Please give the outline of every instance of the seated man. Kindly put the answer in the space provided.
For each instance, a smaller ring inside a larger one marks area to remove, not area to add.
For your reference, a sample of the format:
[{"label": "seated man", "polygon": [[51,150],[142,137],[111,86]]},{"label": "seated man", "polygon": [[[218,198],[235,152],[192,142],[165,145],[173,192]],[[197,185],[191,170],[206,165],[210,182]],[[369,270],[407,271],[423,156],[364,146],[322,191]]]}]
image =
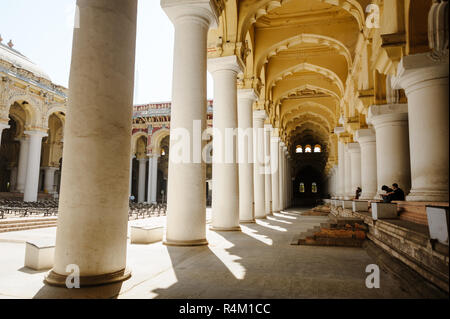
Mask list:
[{"label": "seated man", "polygon": [[405,200],[405,196],[404,191],[400,188],[399,188],[397,183],[392,184],[393,190],[391,194],[391,201],[395,200],[398,201],[403,201]]},{"label": "seated man", "polygon": [[384,203],[390,203],[392,199],[391,200],[391,195],[393,191],[392,189],[385,185],[383,185],[381,189],[386,192],[384,193],[386,194],[381,194]]}]

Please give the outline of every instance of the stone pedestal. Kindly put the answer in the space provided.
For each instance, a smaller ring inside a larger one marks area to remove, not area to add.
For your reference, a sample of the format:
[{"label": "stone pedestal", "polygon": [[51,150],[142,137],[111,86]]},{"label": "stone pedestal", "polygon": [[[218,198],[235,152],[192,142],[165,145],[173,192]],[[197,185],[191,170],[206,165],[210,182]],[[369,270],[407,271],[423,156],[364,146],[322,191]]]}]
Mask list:
[{"label": "stone pedestal", "polygon": [[25,131],[24,133],[29,136],[29,144],[27,166],[25,187],[24,190],[24,202],[33,202],[37,201],[38,196],[39,180],[40,168],[41,154],[42,138],[48,135],[47,133],[40,131]]},{"label": "stone pedestal", "polygon": [[139,226],[130,226],[130,242],[133,244],[148,244],[157,242],[162,241],[164,232],[164,227]]},{"label": "stone pedestal", "polygon": [[240,89],[238,92],[238,128],[241,135],[238,138],[239,175],[239,218],[241,223],[251,223],[255,222],[254,215],[254,209],[253,205],[254,199],[254,179],[253,150],[253,112],[252,108],[253,104],[257,99],[257,95],[253,89]]},{"label": "stone pedestal", "polygon": [[376,133],[377,178],[377,194],[376,198],[381,198],[380,194],[383,193],[380,188],[384,185],[391,187],[392,183],[397,183],[404,191],[406,195],[409,192],[411,184],[410,167],[408,127],[408,104],[388,104],[386,105],[374,105],[369,108],[368,121],[374,126]]},{"label": "stone pedestal", "polygon": [[265,182],[264,151],[264,121],[267,116],[264,110],[257,110],[253,112],[254,134],[254,189],[255,211],[255,218],[260,219],[266,218],[265,199]]},{"label": "stone pedestal", "polygon": [[273,212],[280,212],[279,193],[279,141],[280,143],[279,137],[271,137],[271,167],[272,175],[271,173],[272,195],[272,208]]},{"label": "stone pedestal", "polygon": [[208,69],[214,79],[214,107],[213,126],[214,130],[213,147],[213,159],[212,172],[214,184],[212,196],[212,225],[211,229],[227,231],[240,230],[239,221],[239,196],[238,165],[236,159],[236,147],[233,136],[234,131],[237,127],[237,86],[236,88],[237,74],[243,71],[235,55],[208,60]]},{"label": "stone pedestal", "polygon": [[368,201],[361,201],[357,200],[359,201],[353,201],[352,206],[353,212],[368,212]]},{"label": "stone pedestal", "polygon": [[342,207],[342,208],[347,209],[353,209],[353,201],[351,200],[343,200],[341,201]]},{"label": "stone pedestal", "polygon": [[375,132],[373,128],[363,129],[356,131],[355,138],[358,142],[360,146],[361,150],[361,185],[362,191],[360,199],[365,199],[367,200],[372,199],[376,196],[377,192],[377,171],[376,148],[376,139]]},{"label": "stone pedestal", "polygon": [[179,161],[179,156],[173,146],[173,139],[180,135],[185,134],[194,139],[194,124],[198,123],[202,132],[206,127],[206,102],[207,98],[206,83],[207,61],[207,34],[211,25],[217,25],[218,17],[213,1],[189,0],[174,1],[170,0],[162,0],[161,6],[174,24],[175,33],[171,115],[171,139],[169,157],[167,208],[167,228],[165,244],[182,246],[201,245],[207,244],[206,235],[206,164],[202,161],[194,161],[195,157],[201,156],[201,149],[195,148],[191,145],[188,149],[192,155],[187,161]]},{"label": "stone pedestal", "polygon": [[430,238],[437,240],[441,243],[448,246],[449,244],[449,212],[448,208],[440,207],[434,207],[430,206],[426,208]]},{"label": "stone pedestal", "polygon": [[376,202],[372,202],[371,205],[372,212],[372,216],[373,220],[382,219],[397,219],[398,217],[397,210],[397,206],[396,204],[386,203]]},{"label": "stone pedestal", "polygon": [[42,270],[51,269],[54,264],[54,257],[55,245],[53,240],[42,240],[38,241],[27,241],[25,251],[25,261],[24,266],[37,271]]},{"label": "stone pedestal", "polygon": [[69,84],[69,102],[66,119],[62,168],[63,167],[57,229],[54,267],[46,278],[46,282],[53,285],[65,286],[67,275],[72,274],[71,265],[77,265],[80,271],[80,286],[107,284],[120,281],[130,278],[131,272],[126,269],[129,179],[131,145],[132,115],[137,9],[137,0],[122,1],[77,0],[81,27],[74,30],[71,70]]},{"label": "stone pedestal", "polygon": [[404,56],[399,66],[397,78],[394,78],[394,86],[398,88],[404,88],[408,99],[408,114],[412,188],[406,200],[410,201],[449,201],[448,189],[449,161],[449,106],[448,75],[449,69],[448,56],[441,61],[432,59],[428,53]]}]

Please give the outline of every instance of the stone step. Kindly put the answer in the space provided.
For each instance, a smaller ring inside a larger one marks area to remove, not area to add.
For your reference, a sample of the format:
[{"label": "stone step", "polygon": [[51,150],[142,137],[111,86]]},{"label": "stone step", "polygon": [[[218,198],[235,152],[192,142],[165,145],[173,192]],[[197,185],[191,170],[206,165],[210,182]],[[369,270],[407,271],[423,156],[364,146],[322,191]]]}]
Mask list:
[{"label": "stone step", "polygon": [[0,225],[20,223],[37,222],[53,221],[57,221],[57,217],[45,217],[41,218],[16,218],[6,219],[0,220]]},{"label": "stone step", "polygon": [[6,228],[0,229],[0,233],[17,231],[28,230],[42,228],[56,227],[57,225],[57,223],[52,224],[48,223],[50,224],[37,225],[29,226],[19,226]]},{"label": "stone step", "polygon": [[299,245],[323,246],[331,246],[352,247],[362,247],[364,240],[365,239],[349,238],[330,238],[320,237],[318,238],[313,238],[299,239],[298,244]]},{"label": "stone step", "polygon": [[12,227],[23,226],[29,226],[47,224],[54,224],[58,222],[56,220],[52,220],[50,221],[34,221],[24,222],[20,222],[5,224],[0,224],[0,229],[8,228]]}]

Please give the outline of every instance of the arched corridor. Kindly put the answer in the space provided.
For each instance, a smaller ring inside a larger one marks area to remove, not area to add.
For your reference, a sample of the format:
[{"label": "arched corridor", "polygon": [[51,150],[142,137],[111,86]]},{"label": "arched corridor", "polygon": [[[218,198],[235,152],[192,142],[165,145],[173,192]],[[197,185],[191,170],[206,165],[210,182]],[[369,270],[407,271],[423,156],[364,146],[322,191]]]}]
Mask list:
[{"label": "arched corridor", "polygon": [[[34,272],[29,297],[84,296],[134,298],[381,298],[448,297],[448,130],[448,0],[428,0],[419,5],[410,1],[330,0],[161,0],[161,7],[174,27],[172,102],[133,105],[138,0],[117,1],[77,0],[81,27],[74,30],[69,90],[55,85],[36,65],[28,66],[31,86],[25,86],[17,77],[2,74],[0,108],[1,147],[0,152],[0,193],[16,189],[25,202],[36,202],[39,197],[60,191],[56,233],[38,232],[29,233],[54,239],[51,268],[45,276],[45,286],[37,284]],[[367,265],[383,263],[411,276],[408,283],[391,272],[382,272],[382,289],[369,289],[365,283]],[[167,203],[167,216],[130,221],[130,201],[158,209]],[[66,289],[72,265],[76,265],[82,289]],[[14,70],[13,49],[1,44],[0,57]],[[207,72],[213,77],[214,100],[207,100]],[[133,232],[145,234],[148,246],[134,243]],[[7,264],[13,272],[18,254]],[[37,80],[44,89],[31,87]]]}]

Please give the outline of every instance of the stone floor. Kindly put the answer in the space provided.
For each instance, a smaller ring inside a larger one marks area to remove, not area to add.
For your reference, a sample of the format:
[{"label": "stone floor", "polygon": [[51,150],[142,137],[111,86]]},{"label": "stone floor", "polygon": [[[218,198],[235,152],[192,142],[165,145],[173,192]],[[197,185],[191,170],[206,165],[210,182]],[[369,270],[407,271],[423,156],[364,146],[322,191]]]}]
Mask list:
[{"label": "stone floor", "polygon": [[[207,237],[209,245],[205,247],[169,247],[158,243],[147,245],[129,245],[127,263],[133,273],[130,279],[122,283],[97,287],[77,289],[68,289],[45,286],[42,281],[47,271],[36,272],[23,267],[26,240],[40,238],[54,238],[56,229],[50,228],[0,234],[0,298],[236,298],[419,298],[411,287],[403,285],[389,273],[381,272],[380,289],[368,289],[365,285],[366,276],[365,267],[374,262],[362,248],[297,246],[289,245],[293,236],[326,221],[327,217],[301,216],[301,209],[291,209],[251,224],[242,225],[242,232],[214,232],[208,230]],[[158,219],[153,219],[150,223],[165,224],[165,216]],[[129,223],[146,223],[150,220],[138,220]]]}]

